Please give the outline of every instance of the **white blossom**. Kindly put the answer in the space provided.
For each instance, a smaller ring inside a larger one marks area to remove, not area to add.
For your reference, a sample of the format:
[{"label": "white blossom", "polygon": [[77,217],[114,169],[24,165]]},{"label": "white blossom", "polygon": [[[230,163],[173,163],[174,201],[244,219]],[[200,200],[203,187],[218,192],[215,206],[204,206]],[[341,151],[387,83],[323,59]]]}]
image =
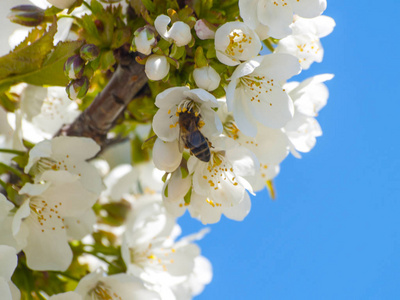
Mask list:
[{"label": "white blossom", "polygon": [[283,0],[279,1],[271,0],[239,0],[240,15],[248,26],[259,33],[261,38],[264,39],[269,36],[279,39],[286,37],[292,32],[290,25],[293,20],[293,14],[297,14],[301,17],[308,18],[313,18],[319,16],[326,8],[326,0]]},{"label": "white blossom", "polygon": [[[39,184],[26,183],[20,191],[21,196],[26,194],[27,198],[23,203],[15,212],[10,214],[14,205],[10,203],[6,204],[6,209],[9,211],[7,220],[5,218],[5,223],[9,223],[10,216],[12,217],[11,232],[18,248],[23,250],[26,256],[27,264],[31,269],[38,270],[58,270],[62,271],[67,269],[72,259],[72,252],[68,244],[67,219],[72,218],[69,222],[75,221],[84,215],[91,207],[95,202],[97,198],[96,194],[88,191],[80,182],[77,175],[73,175],[65,171],[47,171],[41,176],[43,183]],[[86,215],[83,224],[74,224],[73,234],[82,236],[82,232],[87,233],[92,230],[86,228],[80,229],[77,227],[82,226],[86,227],[89,222]],[[4,244],[10,241],[9,233],[0,232],[0,243]],[[11,230],[8,224],[4,230]]]},{"label": "white blossom", "polygon": [[255,32],[245,24],[241,22],[236,21],[234,22],[228,22],[218,28],[215,34],[215,45],[216,55],[219,61],[229,66],[233,66],[237,65],[258,55],[261,49],[261,41]]},{"label": "white blossom", "polygon": [[319,39],[331,33],[335,25],[334,19],[326,16],[320,16],[312,19],[306,19],[297,17],[291,27],[293,30],[293,34],[279,41],[278,45],[275,51],[277,53],[287,53],[297,57],[303,69],[308,69],[313,62],[321,62],[323,58],[323,48]]},{"label": "white blossom", "polygon": [[101,195],[108,197],[114,201],[120,201],[125,195],[130,194],[138,195],[139,194],[153,194],[159,192],[161,192],[163,184],[161,179],[164,172],[158,169],[150,162],[139,164],[134,166],[126,164],[122,164],[113,169],[107,176],[104,181],[107,189]]},{"label": "white blossom", "polygon": [[92,139],[84,137],[71,137],[61,136],[53,139],[43,141],[35,145],[29,152],[29,161],[25,168],[25,173],[32,172],[35,176],[35,181],[38,182],[41,180],[41,174],[46,170],[64,170],[79,176],[79,180],[86,189],[99,195],[103,187],[101,179],[95,167],[85,161],[96,155],[100,148]]},{"label": "white blossom", "polygon": [[154,25],[158,33],[166,40],[170,42],[173,42],[179,47],[187,45],[191,40],[192,38],[189,25],[181,21],[177,21],[173,23],[172,27],[168,30],[168,24],[172,21],[169,17],[165,15],[158,15],[154,22]]},{"label": "white blossom", "polygon": [[175,222],[175,218],[167,212],[164,206],[160,195],[150,195],[139,198],[134,204],[133,209],[127,220],[126,231],[124,234],[122,248],[122,256],[127,266],[127,273],[133,275],[154,286],[165,286],[170,287],[185,282],[193,272],[195,259],[199,256],[200,250],[192,241],[203,237],[204,232],[175,241],[176,236],[180,234],[180,228]]},{"label": "white blossom", "polygon": [[[108,276],[105,275],[103,271],[100,269],[95,272],[89,274],[82,278],[78,284],[74,292],[82,297],[82,300],[102,300],[107,299],[130,300],[140,300],[144,299],[149,300],[160,300],[159,295],[145,288],[142,282],[131,276],[124,274],[119,274]],[[68,298],[64,300],[75,299],[77,298]]]},{"label": "white blossom", "polygon": [[145,64],[145,72],[147,77],[151,80],[157,81],[162,79],[166,76],[168,75],[170,69],[170,65],[165,56],[153,54],[153,55],[149,56]]},{"label": "white blossom", "polygon": [[315,118],[320,110],[326,105],[329,94],[327,87],[322,83],[333,78],[333,74],[321,74],[323,75],[318,75],[303,81],[304,82],[291,82],[285,85],[285,86],[294,102],[295,111],[293,119],[287,123],[284,129],[294,148],[291,149],[293,154],[298,157],[300,156],[295,150],[302,152],[309,152],[315,145],[317,137],[322,135],[322,131],[319,124]]},{"label": "white blossom", "polygon": [[266,183],[275,177],[279,172],[279,165],[287,156],[291,147],[291,143],[286,134],[281,128],[277,129],[269,128],[259,124],[257,134],[255,137],[248,137],[241,131],[237,127],[232,115],[227,111],[226,104],[222,101],[220,101],[221,104],[218,113],[223,123],[224,129],[224,133],[241,145],[252,151],[257,157],[260,163],[260,170],[253,176],[247,176],[246,178],[251,184],[254,190],[257,191],[263,189]]},{"label": "white blossom", "polygon": [[189,173],[193,175],[192,192],[190,202],[187,206],[192,216],[199,219],[203,224],[218,222],[222,213],[229,218],[236,220],[242,220],[248,213],[250,209],[250,200],[246,190],[252,193],[252,187],[246,179],[247,176],[254,176],[259,169],[259,162],[253,153],[249,150],[239,145],[231,139],[224,137],[212,140],[211,160],[207,163],[199,160],[194,157],[190,157],[187,164]]},{"label": "white blossom", "polygon": [[294,110],[292,101],[281,84],[290,77],[299,73],[301,69],[299,64],[296,58],[287,54],[268,54],[270,55],[260,56],[239,65],[231,76],[226,95],[228,110],[233,112],[236,124],[241,131],[248,136],[255,136],[257,132],[257,124],[260,123],[267,127],[276,128],[282,128],[293,116]]},{"label": "white blossom", "polygon": [[11,280],[11,277],[17,265],[18,259],[17,260],[16,250],[12,247],[4,245],[0,245],[0,294],[3,300],[20,300],[20,293],[18,289],[15,285]]},{"label": "white blossom", "polygon": [[196,85],[200,88],[204,89],[208,91],[212,91],[218,88],[221,78],[219,74],[215,71],[215,69],[210,66],[205,66],[201,68],[197,68],[193,71],[193,75]]}]

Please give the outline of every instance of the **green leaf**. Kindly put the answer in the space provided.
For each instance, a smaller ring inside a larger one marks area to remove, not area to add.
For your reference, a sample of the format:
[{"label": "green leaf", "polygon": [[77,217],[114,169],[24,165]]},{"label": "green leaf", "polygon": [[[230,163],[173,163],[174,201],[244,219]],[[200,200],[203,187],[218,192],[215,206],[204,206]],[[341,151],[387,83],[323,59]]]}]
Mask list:
[{"label": "green leaf", "polygon": [[85,15],[78,19],[77,20],[80,25],[84,30],[83,35],[87,43],[91,44],[100,45],[101,43],[101,38],[99,34],[99,32],[95,24],[91,15]]},{"label": "green leaf", "polygon": [[25,74],[23,81],[31,84],[38,85],[64,86],[68,84],[69,80],[64,74],[63,69],[65,61],[71,56],[83,45],[83,41],[72,41],[68,42],[62,42],[58,43],[53,52],[51,52],[41,68],[30,74]]},{"label": "green leaf", "polygon": [[153,12],[155,12],[155,7],[154,3],[150,0],[141,0],[141,1],[148,11]]},{"label": "green leaf", "polygon": [[82,45],[84,41],[60,42],[54,49],[53,42],[53,38],[56,31],[56,26],[54,23],[43,36],[37,40],[29,43],[35,33],[30,34],[27,39],[23,42],[10,54],[0,58],[0,91],[5,90],[12,85],[21,82],[26,82],[30,84],[42,86],[42,85],[65,86],[69,81],[65,76],[63,70],[64,64],[68,57],[72,56]]},{"label": "green leaf", "polygon": [[17,75],[29,73],[34,71],[41,67],[47,55],[53,48],[53,39],[57,29],[55,21],[50,27],[48,32],[43,35],[39,38],[33,41],[36,37],[34,36],[41,32],[34,30],[21,44],[17,46],[15,50],[0,58],[0,85],[4,86],[4,81],[10,81],[10,79]]}]

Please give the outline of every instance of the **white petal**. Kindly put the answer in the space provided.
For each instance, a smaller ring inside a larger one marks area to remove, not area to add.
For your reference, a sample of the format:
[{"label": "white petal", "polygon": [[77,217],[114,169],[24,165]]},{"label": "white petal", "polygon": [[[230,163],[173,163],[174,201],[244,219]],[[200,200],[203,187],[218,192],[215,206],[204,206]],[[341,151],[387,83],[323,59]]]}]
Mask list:
[{"label": "white petal", "polygon": [[244,193],[242,201],[238,204],[229,208],[224,211],[224,214],[227,218],[238,221],[242,221],[248,214],[250,212],[251,206],[251,202],[248,193]]},{"label": "white petal", "polygon": [[293,8],[294,13],[302,17],[309,18],[314,18],[322,14],[325,10],[327,6],[327,4],[326,0],[303,0],[299,1],[291,1]]},{"label": "white petal", "polygon": [[82,296],[77,293],[73,291],[69,291],[71,292],[61,293],[63,294],[57,294],[50,297],[49,300],[83,300]]},{"label": "white petal", "polygon": [[65,271],[69,266],[72,260],[72,252],[67,241],[66,230],[61,228],[63,225],[62,221],[56,218],[46,218],[45,227],[40,225],[37,218],[32,213],[25,221],[28,225],[29,223],[30,233],[27,239],[27,245],[23,250],[26,255],[28,267],[34,270],[45,271],[43,270],[61,271]]},{"label": "white petal", "polygon": [[171,22],[171,20],[168,16],[164,15],[158,15],[154,22],[154,25],[157,31],[164,39],[169,40],[168,31],[167,25]]},{"label": "white petal", "polygon": [[62,136],[54,138],[51,142],[52,144],[52,152],[55,154],[63,156],[63,155],[72,157],[77,160],[85,160],[93,157],[100,151],[100,147],[95,141],[90,138],[82,137],[70,137]]},{"label": "white petal", "polygon": [[275,5],[273,1],[268,0],[264,1],[258,1],[258,5],[257,9],[258,19],[261,23],[269,27],[270,28],[269,35],[275,38],[280,39],[292,33],[292,31],[289,26],[292,22],[293,16],[293,11],[291,5]]},{"label": "white petal", "polygon": [[153,148],[153,160],[154,164],[158,169],[163,170],[167,172],[171,172],[175,171],[178,166],[179,166],[182,159],[182,155],[179,151],[178,145],[178,141],[170,142],[165,142],[158,138],[157,139]]},{"label": "white petal", "polygon": [[17,250],[12,247],[4,245],[0,245],[0,278],[3,278],[9,281],[17,265],[17,258],[16,251]]},{"label": "white petal", "polygon": [[2,295],[2,299],[7,300],[14,300],[12,299],[12,295],[11,293],[10,288],[7,281],[3,278],[0,277],[0,294]]},{"label": "white petal", "polygon": [[180,87],[175,87],[169,88],[160,93],[156,96],[155,105],[160,108],[170,109],[173,106],[178,105],[181,100],[185,99],[184,92],[190,90],[190,88],[186,86],[178,86]]}]

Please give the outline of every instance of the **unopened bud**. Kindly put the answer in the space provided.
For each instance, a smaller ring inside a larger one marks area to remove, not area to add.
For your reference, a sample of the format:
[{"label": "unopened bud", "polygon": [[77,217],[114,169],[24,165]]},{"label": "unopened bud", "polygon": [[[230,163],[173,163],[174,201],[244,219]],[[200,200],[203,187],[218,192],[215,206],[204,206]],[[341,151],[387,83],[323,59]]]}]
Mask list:
[{"label": "unopened bud", "polygon": [[147,55],[151,54],[152,47],[156,45],[156,40],[154,36],[155,32],[151,28],[147,27],[143,27],[138,29],[137,29],[134,34],[134,38],[133,42],[135,47],[136,47],[136,51],[137,51],[143,54]]},{"label": "unopened bud", "polygon": [[213,30],[212,25],[208,22],[205,20],[201,19],[197,21],[194,27],[197,36],[202,40],[210,39],[214,39],[215,35],[215,30]]},{"label": "unopened bud", "polygon": [[147,60],[145,66],[145,72],[148,78],[155,81],[163,79],[166,75],[168,75],[170,69],[170,65],[165,56],[152,54]]},{"label": "unopened bud", "polygon": [[197,86],[208,91],[212,91],[218,88],[221,79],[219,74],[215,71],[215,69],[210,66],[206,66],[204,67],[195,69],[193,72],[193,76]]},{"label": "unopened bud", "polygon": [[19,5],[21,6],[12,7],[11,12],[8,16],[8,18],[11,22],[19,24],[25,26],[36,26],[42,23],[45,15],[43,10],[38,7],[31,5]]},{"label": "unopened bud", "polygon": [[81,77],[82,77],[84,70],[85,62],[79,55],[75,55],[68,58],[64,65],[64,72],[66,76],[70,79],[77,79]]},{"label": "unopened bud", "polygon": [[79,99],[83,98],[86,94],[89,88],[89,82],[88,78],[85,76],[79,79],[73,80],[67,85],[66,90],[67,93],[70,99],[73,100]]},{"label": "unopened bud", "polygon": [[88,61],[92,61],[96,59],[99,56],[100,52],[99,48],[96,45],[92,44],[86,44],[82,46],[80,50],[80,56],[83,60]]},{"label": "unopened bud", "polygon": [[48,0],[49,3],[56,7],[60,9],[63,9],[71,7],[76,1],[77,0]]}]

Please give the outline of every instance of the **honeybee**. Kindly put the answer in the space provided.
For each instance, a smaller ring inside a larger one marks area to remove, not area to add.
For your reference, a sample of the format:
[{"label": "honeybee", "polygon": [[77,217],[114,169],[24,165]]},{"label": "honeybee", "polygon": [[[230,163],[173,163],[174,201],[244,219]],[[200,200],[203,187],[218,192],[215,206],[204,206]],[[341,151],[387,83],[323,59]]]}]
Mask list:
[{"label": "honeybee", "polygon": [[200,119],[200,115],[197,115],[190,110],[185,111],[187,112],[181,112],[179,115],[179,124],[180,128],[179,139],[179,146],[182,153],[183,147],[184,146],[190,150],[192,154],[200,160],[204,162],[209,162],[211,154],[208,141],[206,137],[200,132],[199,127]]}]

